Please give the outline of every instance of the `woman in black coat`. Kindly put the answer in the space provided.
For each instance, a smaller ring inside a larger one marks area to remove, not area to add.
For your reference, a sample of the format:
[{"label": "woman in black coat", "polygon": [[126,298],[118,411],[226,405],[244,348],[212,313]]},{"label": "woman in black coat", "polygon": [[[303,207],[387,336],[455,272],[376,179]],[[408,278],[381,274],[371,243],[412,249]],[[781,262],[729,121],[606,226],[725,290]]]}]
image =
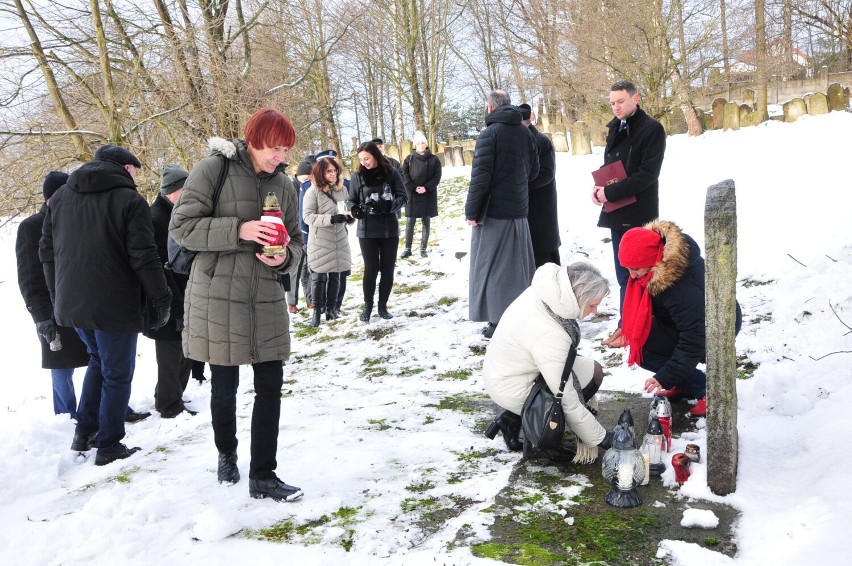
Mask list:
[{"label": "woman in black coat", "polygon": [[358,147],[359,169],[352,175],[349,197],[349,208],[353,217],[358,219],[357,233],[364,263],[363,292],[365,305],[360,317],[361,322],[369,322],[372,311],[377,277],[381,272],[381,280],[379,285],[378,314],[382,319],[390,319],[394,316],[386,309],[393,283],[395,264],[399,241],[399,211],[405,206],[407,199],[401,175],[382,154],[373,142],[365,142]]},{"label": "woman in black coat", "polygon": [[436,156],[432,154],[427,145],[427,141],[423,133],[418,130],[412,140],[415,151],[403,160],[402,171],[407,197],[406,210],[406,229],[405,248],[401,258],[411,257],[412,242],[416,219],[420,218],[422,222],[422,232],[420,253],[421,257],[427,257],[427,248],[430,232],[430,218],[438,216],[437,197],[437,187],[440,181],[442,173],[441,163]]}]

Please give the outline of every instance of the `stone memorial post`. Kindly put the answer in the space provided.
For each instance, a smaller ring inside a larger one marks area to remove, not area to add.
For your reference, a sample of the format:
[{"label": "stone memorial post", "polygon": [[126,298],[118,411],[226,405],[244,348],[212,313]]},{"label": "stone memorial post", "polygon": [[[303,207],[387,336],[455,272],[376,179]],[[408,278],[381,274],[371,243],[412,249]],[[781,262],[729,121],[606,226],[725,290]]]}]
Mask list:
[{"label": "stone memorial post", "polygon": [[738,462],[738,452],[735,329],[736,308],[737,224],[736,212],[735,185],[732,179],[708,187],[705,204],[705,308],[706,324],[707,418],[707,480],[712,493],[725,496],[735,491]]},{"label": "stone memorial post", "polygon": [[591,138],[591,133],[588,124],[582,121],[576,121],[571,127],[570,135],[571,141],[571,147],[572,155],[587,155],[592,153]]}]

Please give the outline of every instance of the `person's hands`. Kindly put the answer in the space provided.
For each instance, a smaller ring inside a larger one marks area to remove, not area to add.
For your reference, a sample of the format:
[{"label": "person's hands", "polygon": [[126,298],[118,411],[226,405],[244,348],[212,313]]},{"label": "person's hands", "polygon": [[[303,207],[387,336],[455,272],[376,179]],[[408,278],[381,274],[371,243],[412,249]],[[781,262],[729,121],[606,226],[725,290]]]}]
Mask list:
[{"label": "person's hands", "polygon": [[646,379],[644,387],[645,391],[649,393],[654,394],[658,391],[662,391],[664,389],[663,387],[656,378],[652,377],[647,379]]},{"label": "person's hands", "polygon": [[[605,201],[606,203],[606,197],[604,191],[604,187],[600,186],[594,186],[592,192],[591,197],[594,204],[598,206],[602,206]],[[601,201],[601,195],[604,198]]]},{"label": "person's hands", "polygon": [[287,252],[285,247],[285,253],[280,255],[268,256],[261,253],[256,253],[256,257],[263,263],[271,267],[276,267],[282,265],[286,260],[287,256]]},{"label": "person's hands", "polygon": [[422,194],[426,192],[426,188],[422,186],[418,186],[415,190],[418,194]]},{"label": "person's hands", "polygon": [[365,217],[366,211],[364,205],[356,204],[350,208],[350,212],[351,216],[355,219],[361,219]]},{"label": "person's hands", "polygon": [[473,227],[476,226],[477,226],[477,221],[475,220],[467,220],[468,224]]},{"label": "person's hands", "polygon": [[614,437],[614,433],[611,431],[606,431],[605,437],[601,441],[598,446],[603,449],[609,449],[612,445],[612,441]]},{"label": "person's hands", "polygon": [[240,239],[248,241],[252,241],[264,246],[273,244],[277,238],[277,233],[276,226],[273,222],[259,221],[247,221],[240,225],[238,234]]},{"label": "person's hands", "polygon": [[343,223],[347,221],[347,216],[343,214],[333,214],[330,219],[332,224],[336,224]]},{"label": "person's hands", "polygon": [[152,331],[156,331],[163,327],[168,321],[170,316],[171,298],[171,293],[169,292],[164,297],[152,301],[155,317],[150,327]]},{"label": "person's hands", "polygon": [[610,337],[602,341],[602,345],[614,348],[622,347],[624,345],[621,328],[617,328]]},{"label": "person's hands", "polygon": [[47,319],[36,323],[38,335],[44,339],[47,344],[50,344],[56,337],[56,330],[55,325],[52,319]]},{"label": "person's hands", "polygon": [[356,220],[355,218],[351,216],[347,216],[346,221],[347,225],[349,225],[353,224]]}]

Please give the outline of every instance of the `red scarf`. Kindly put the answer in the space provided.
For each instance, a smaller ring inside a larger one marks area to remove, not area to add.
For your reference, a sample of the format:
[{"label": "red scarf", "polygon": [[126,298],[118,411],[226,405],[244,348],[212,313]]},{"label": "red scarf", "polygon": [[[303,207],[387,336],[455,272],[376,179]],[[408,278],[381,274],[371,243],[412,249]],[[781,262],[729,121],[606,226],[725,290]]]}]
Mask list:
[{"label": "red scarf", "polygon": [[624,340],[622,345],[629,346],[628,366],[641,364],[643,347],[650,333],[652,317],[652,303],[651,296],[647,289],[647,285],[654,273],[652,268],[644,278],[638,279],[630,278],[628,281],[623,304],[622,336]]}]

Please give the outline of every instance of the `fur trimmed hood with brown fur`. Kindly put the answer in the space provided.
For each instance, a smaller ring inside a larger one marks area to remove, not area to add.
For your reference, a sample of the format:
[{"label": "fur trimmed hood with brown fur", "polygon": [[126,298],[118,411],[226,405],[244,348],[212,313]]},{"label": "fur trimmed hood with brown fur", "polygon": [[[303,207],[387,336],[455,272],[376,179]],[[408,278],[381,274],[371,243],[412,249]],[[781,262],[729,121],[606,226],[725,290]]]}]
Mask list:
[{"label": "fur trimmed hood with brown fur", "polygon": [[647,289],[652,296],[656,296],[670,288],[683,277],[690,264],[691,247],[683,232],[677,225],[669,221],[655,220],[648,223],[643,227],[661,235],[664,242],[664,250],[662,259],[653,270],[653,274],[647,285]]}]

